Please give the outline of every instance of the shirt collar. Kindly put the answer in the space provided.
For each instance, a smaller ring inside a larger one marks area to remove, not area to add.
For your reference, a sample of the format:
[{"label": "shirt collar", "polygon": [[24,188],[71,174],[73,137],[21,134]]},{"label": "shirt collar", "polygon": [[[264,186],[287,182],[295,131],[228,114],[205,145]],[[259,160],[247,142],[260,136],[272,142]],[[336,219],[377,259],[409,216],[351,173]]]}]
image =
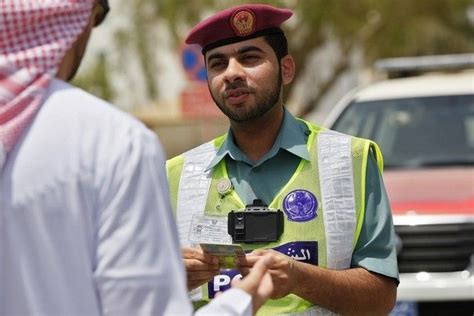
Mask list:
[{"label": "shirt collar", "polygon": [[285,108],[285,114],[284,119],[280,133],[281,139],[280,143],[280,147],[297,156],[310,162],[310,157],[309,152],[307,146],[307,142],[310,131],[308,127],[305,122],[296,118]]},{"label": "shirt collar", "polygon": [[213,168],[222,160],[228,155],[234,160],[240,161],[244,160],[245,156],[235,144],[233,134],[231,129],[229,129],[226,137],[220,148],[217,151],[215,156],[207,167],[206,171]]},{"label": "shirt collar", "polygon": [[[285,150],[301,158],[309,161],[310,159],[309,153],[307,147],[307,138],[310,133],[308,127],[304,121],[296,119],[285,107],[284,112],[285,110],[282,126],[276,139],[274,144],[267,154],[255,164],[255,166],[260,164],[276,155],[280,148]],[[208,166],[206,170],[213,168],[222,160],[227,156],[234,160],[244,162],[251,165],[253,165],[246,156],[237,146],[234,141],[234,137],[231,129],[230,128],[228,134],[222,145],[218,150],[215,157]]]}]

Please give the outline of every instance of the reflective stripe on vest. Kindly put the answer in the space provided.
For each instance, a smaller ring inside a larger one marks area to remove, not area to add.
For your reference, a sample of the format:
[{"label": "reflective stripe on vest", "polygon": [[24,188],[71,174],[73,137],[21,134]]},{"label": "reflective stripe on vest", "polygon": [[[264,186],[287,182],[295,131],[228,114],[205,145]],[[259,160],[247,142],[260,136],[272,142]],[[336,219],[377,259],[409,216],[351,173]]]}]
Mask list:
[{"label": "reflective stripe on vest", "polygon": [[176,218],[178,219],[178,229],[181,246],[190,246],[188,238],[193,215],[203,215],[212,178],[212,174],[211,170],[205,171],[210,162],[216,154],[216,149],[213,142],[208,142],[183,154],[184,158],[184,163],[181,174],[180,179],[177,200]]},{"label": "reflective stripe on vest", "polygon": [[343,134],[332,131],[319,132],[318,139],[318,155],[319,173],[324,214],[325,227],[327,244],[327,267],[331,269],[346,269],[350,267],[353,249],[353,241],[356,225],[356,216],[351,147],[351,137]]},{"label": "reflective stripe on vest", "polygon": [[[184,158],[184,163],[181,174],[180,179],[177,200],[176,218],[178,219],[177,223],[180,242],[182,246],[192,246],[189,240],[189,234],[193,216],[204,214],[204,211],[210,186],[212,179],[212,170],[204,171],[216,153],[216,149],[213,142],[208,142],[183,154]],[[202,295],[200,287],[189,292],[190,300],[195,301],[202,299]]]}]

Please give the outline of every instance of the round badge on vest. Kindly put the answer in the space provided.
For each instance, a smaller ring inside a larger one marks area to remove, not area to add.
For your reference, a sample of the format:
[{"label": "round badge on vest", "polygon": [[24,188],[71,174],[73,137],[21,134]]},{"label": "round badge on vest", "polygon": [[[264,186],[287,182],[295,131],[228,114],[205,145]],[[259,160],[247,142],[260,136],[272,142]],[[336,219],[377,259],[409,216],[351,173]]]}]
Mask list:
[{"label": "round badge on vest", "polygon": [[298,222],[303,222],[308,221],[314,219],[317,215],[318,201],[314,194],[306,190],[300,189],[289,192],[284,199],[283,204],[283,208],[288,217],[288,220]]},{"label": "round badge on vest", "polygon": [[217,189],[218,193],[222,196],[224,196],[228,194],[232,191],[233,187],[231,182],[230,179],[224,178],[220,179],[219,179],[217,183]]}]

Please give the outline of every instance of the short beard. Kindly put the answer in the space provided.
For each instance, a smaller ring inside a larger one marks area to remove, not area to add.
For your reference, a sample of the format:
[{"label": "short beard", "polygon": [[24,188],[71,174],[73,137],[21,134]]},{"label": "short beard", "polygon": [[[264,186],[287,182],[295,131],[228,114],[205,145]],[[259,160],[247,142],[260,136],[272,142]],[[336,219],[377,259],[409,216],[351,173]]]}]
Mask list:
[{"label": "short beard", "polygon": [[281,66],[279,72],[276,82],[272,87],[271,91],[260,100],[256,100],[257,105],[251,109],[247,112],[233,112],[222,103],[219,103],[212,92],[210,94],[215,103],[224,114],[231,120],[237,122],[244,122],[259,118],[263,116],[277,104],[280,98],[282,86],[282,81]]}]

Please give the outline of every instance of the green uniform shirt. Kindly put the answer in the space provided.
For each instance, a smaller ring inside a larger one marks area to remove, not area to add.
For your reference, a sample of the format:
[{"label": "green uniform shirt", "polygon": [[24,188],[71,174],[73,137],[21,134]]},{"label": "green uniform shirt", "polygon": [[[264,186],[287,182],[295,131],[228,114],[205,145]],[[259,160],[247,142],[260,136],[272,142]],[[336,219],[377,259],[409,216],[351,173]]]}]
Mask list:
[{"label": "green uniform shirt", "polygon": [[[309,153],[306,146],[309,130],[305,123],[295,118],[286,109],[281,129],[273,146],[267,154],[255,163],[251,162],[245,154],[237,147],[231,129],[225,141],[208,167],[210,169],[216,166],[221,160],[225,159],[229,176],[236,191],[245,204],[251,204],[254,199],[261,199],[265,204],[270,204],[273,198],[293,175],[301,159],[309,160]],[[351,267],[362,267],[366,269],[398,280],[398,269],[396,256],[394,231],[388,198],[374,157],[370,154],[367,169],[366,194],[366,208],[363,226],[352,257]]]}]

